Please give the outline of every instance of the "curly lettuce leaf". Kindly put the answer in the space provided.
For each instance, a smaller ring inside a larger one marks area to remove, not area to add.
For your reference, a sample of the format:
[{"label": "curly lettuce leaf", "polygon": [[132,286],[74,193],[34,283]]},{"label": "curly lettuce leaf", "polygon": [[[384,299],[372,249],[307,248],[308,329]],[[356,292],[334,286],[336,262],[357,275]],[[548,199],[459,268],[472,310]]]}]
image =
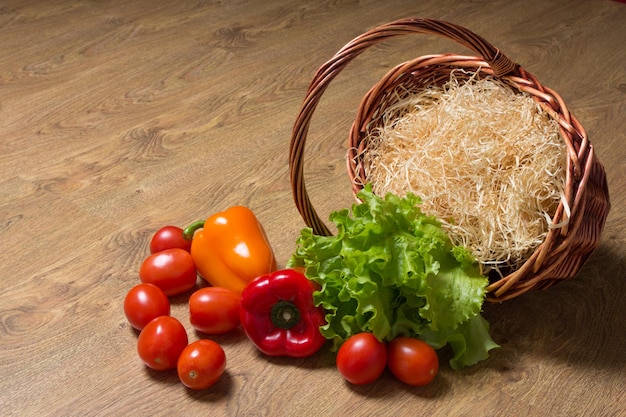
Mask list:
[{"label": "curly lettuce leaf", "polygon": [[455,354],[451,362],[452,367],[459,368],[486,358],[490,349],[497,346],[489,335],[487,322],[480,316],[487,280],[480,272],[473,256],[464,247],[454,246],[436,218],[422,213],[420,209],[421,200],[412,193],[403,198],[388,193],[383,199],[373,193],[368,185],[357,196],[363,203],[353,205],[351,212],[347,209],[333,212],[329,218],[337,227],[337,236],[317,236],[308,228],[303,229],[297,241],[297,247],[288,265],[305,267],[306,276],[320,285],[320,290],[314,294],[315,302],[327,311],[327,324],[320,329],[323,335],[332,340],[335,350],[351,335],[365,331],[371,332],[380,340],[388,341],[400,335],[419,337],[437,348],[449,343]]},{"label": "curly lettuce leaf", "polygon": [[449,344],[454,352],[454,356],[449,361],[451,368],[457,370],[467,366],[470,366],[488,358],[488,352],[493,349],[500,347],[492,339],[489,334],[489,324],[479,313],[449,332],[444,331],[434,332],[427,329],[419,336],[436,349]]}]

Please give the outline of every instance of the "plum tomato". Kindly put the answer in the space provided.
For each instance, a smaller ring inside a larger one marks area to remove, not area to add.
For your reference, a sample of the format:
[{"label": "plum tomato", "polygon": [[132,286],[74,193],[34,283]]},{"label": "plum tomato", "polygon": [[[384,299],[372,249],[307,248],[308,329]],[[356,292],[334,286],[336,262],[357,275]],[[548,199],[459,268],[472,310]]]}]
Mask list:
[{"label": "plum tomato", "polygon": [[364,332],[350,336],[341,346],[338,351],[336,359],[336,365],[341,375],[349,382],[356,385],[362,385],[371,383],[378,379],[382,374],[386,367],[387,355],[385,344],[377,339],[372,333]]},{"label": "plum tomato", "polygon": [[195,286],[197,279],[197,275],[194,263],[190,253],[180,248],[171,248],[152,254],[145,259],[140,268],[139,275],[142,282],[147,283],[151,283],[162,289],[167,296],[173,296],[187,291],[191,289]]},{"label": "plum tomato", "polygon": [[240,295],[234,291],[226,288],[216,287],[204,287],[194,292],[189,299],[190,324],[198,331],[207,334],[223,334],[232,331],[238,327],[240,323],[239,313],[240,305]]},{"label": "plum tomato", "polygon": [[189,252],[191,248],[192,241],[188,240],[183,237],[183,229],[176,226],[164,226],[155,233],[151,239],[150,244],[150,253],[156,253],[168,249],[175,248],[179,248]]},{"label": "plum tomato", "polygon": [[216,383],[225,370],[226,364],[226,358],[224,350],[219,344],[214,341],[206,339],[201,339],[188,345],[182,352],[177,363],[177,372],[180,380],[186,387],[196,390],[206,389]]},{"label": "plum tomato", "polygon": [[429,345],[425,342],[419,339],[411,337],[397,337],[388,343],[388,366],[392,374],[401,381],[412,386],[423,386],[429,384],[435,377],[438,371],[439,365],[439,361],[436,351]]},{"label": "plum tomato", "polygon": [[168,297],[160,288],[153,284],[147,283],[141,283],[132,288],[127,294],[124,300],[124,313],[131,326],[138,330],[142,330],[148,322],[157,317],[170,314],[170,305]]},{"label": "plum tomato", "polygon": [[159,371],[168,370],[176,368],[179,356],[188,344],[188,337],[185,329],[181,322],[175,318],[170,316],[161,316],[152,320],[142,329],[137,340],[137,350],[140,358],[148,367]]}]

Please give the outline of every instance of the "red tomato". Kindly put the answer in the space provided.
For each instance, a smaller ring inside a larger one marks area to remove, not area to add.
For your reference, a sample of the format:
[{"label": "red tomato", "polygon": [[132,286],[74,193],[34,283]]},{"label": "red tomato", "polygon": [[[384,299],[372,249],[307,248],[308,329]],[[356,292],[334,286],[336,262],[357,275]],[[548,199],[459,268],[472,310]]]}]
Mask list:
[{"label": "red tomato", "polygon": [[397,337],[388,344],[388,365],[390,370],[398,379],[407,384],[415,386],[421,386],[429,384],[437,374],[439,366],[438,356],[433,348],[422,340],[410,337]]},{"label": "red tomato", "polygon": [[202,339],[189,344],[183,351],[178,360],[177,367],[177,371],[179,378],[184,385],[189,388],[198,390],[207,388],[215,384],[225,370],[226,364],[226,359],[225,352],[219,344],[211,340],[206,339]]},{"label": "red tomato", "polygon": [[183,237],[183,229],[176,226],[164,226],[154,234],[150,242],[150,252],[153,253],[159,252],[166,249],[179,248],[190,252],[192,240],[188,240]]},{"label": "red tomato", "polygon": [[152,254],[145,259],[141,266],[139,274],[142,282],[147,283],[151,283],[162,289],[167,296],[170,296],[182,293],[193,288],[197,280],[197,276],[193,260],[189,252],[179,248],[171,248]]},{"label": "red tomato", "polygon": [[190,296],[189,301],[190,323],[197,331],[209,334],[222,334],[232,331],[238,327],[240,323],[239,313],[240,305],[240,295],[234,291],[226,288],[218,287],[205,287],[196,291]]},{"label": "red tomato", "polygon": [[365,332],[356,334],[348,338],[341,346],[337,354],[336,363],[338,369],[341,375],[349,382],[356,385],[361,385],[373,382],[380,377],[384,370],[386,365],[387,355],[385,344],[377,339],[373,334]]},{"label": "red tomato", "polygon": [[143,283],[137,285],[130,290],[127,294],[124,301],[124,309],[125,315],[131,325],[136,329],[141,330],[148,322],[157,317],[170,314],[170,304],[168,299],[164,292],[158,287],[149,283]]},{"label": "red tomato", "polygon": [[149,322],[143,329],[139,335],[137,342],[137,347],[138,353],[143,362],[150,368],[161,371],[176,368],[178,359],[181,353],[188,344],[188,337],[185,328],[176,318],[169,316],[160,316]]}]

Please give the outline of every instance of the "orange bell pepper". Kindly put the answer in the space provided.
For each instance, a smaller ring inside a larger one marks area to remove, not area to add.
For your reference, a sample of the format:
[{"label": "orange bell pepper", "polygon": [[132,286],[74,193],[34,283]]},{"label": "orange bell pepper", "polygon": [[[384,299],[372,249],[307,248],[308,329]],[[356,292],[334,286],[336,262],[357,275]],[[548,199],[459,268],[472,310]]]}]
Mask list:
[{"label": "orange bell pepper", "polygon": [[196,269],[200,276],[214,286],[227,288],[240,293],[248,283],[257,277],[276,270],[276,259],[262,226],[254,214],[249,208],[242,206],[233,206],[222,212],[217,213],[202,221],[194,223],[185,229],[184,233],[185,239],[192,239],[191,253]]}]

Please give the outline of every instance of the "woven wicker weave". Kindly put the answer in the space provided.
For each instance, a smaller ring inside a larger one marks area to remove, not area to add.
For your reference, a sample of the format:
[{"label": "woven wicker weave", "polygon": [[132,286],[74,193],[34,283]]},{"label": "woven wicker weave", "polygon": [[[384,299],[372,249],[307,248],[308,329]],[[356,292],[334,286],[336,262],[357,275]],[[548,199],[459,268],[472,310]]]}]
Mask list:
[{"label": "woven wicker weave", "polygon": [[[358,192],[367,181],[363,170],[359,168],[362,162],[365,132],[372,120],[397,99],[390,93],[400,86],[413,92],[432,84],[439,85],[448,80],[452,70],[462,68],[470,72],[494,76],[513,88],[530,94],[552,118],[558,121],[563,139],[568,148],[568,163],[564,189],[566,205],[562,201],[552,218],[552,224],[567,222],[566,227],[552,228],[543,242],[517,270],[492,280],[488,288],[487,301],[500,302],[517,296],[533,289],[547,288],[576,274],[599,243],[601,235],[610,206],[606,176],[583,127],[569,111],[563,99],[554,91],[544,86],[534,77],[481,37],[465,28],[443,21],[428,19],[404,19],[377,27],[352,40],[317,70],[310,85],[294,127],[290,147],[290,168],[292,189],[296,205],[305,222],[316,234],[329,235],[330,231],[313,208],[305,187],[303,172],[303,154],[310,122],[319,100],[329,84],[349,62],[369,47],[388,38],[408,34],[431,34],[446,37],[474,51],[479,56],[467,56],[448,54],[427,55],[398,65],[369,90],[361,102],[349,135],[347,162],[349,175],[354,193]],[[455,71],[456,79],[462,79],[464,71]]]}]

